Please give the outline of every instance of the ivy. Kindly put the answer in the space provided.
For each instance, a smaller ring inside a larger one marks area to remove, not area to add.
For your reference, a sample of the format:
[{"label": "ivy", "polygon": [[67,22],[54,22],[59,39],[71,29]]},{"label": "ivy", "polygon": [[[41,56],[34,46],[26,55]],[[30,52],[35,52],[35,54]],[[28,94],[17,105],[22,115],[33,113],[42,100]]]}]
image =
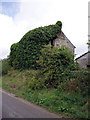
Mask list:
[{"label": "ivy", "polygon": [[10,51],[9,60],[11,65],[16,69],[22,69],[33,68],[37,68],[37,63],[35,62],[39,59],[40,53],[41,55],[40,51],[43,47],[45,45],[49,44],[49,40],[50,41],[56,38],[57,38],[58,33],[61,32],[62,25],[61,21],[58,21],[55,25],[51,25],[37,28],[30,31],[26,33],[18,43],[12,45],[10,50],[12,51]]}]

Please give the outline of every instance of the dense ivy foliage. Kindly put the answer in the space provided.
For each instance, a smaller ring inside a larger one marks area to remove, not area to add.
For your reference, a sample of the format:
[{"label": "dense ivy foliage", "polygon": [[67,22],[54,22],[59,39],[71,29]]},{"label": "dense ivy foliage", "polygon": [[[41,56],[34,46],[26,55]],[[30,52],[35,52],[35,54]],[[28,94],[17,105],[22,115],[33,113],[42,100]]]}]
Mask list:
[{"label": "dense ivy foliage", "polygon": [[29,84],[29,87],[33,89],[40,89],[44,87],[48,87],[48,88],[52,87],[56,87],[60,85],[64,82],[68,80],[69,78],[70,80],[70,75],[72,70],[76,70],[78,67],[74,61],[74,56],[69,49],[70,48],[67,48],[63,46],[61,48],[55,47],[51,48],[51,46],[49,45],[45,45],[43,49],[42,47],[41,54],[38,61],[37,62],[39,65],[41,70],[40,71],[37,75],[35,75],[37,76],[32,78]]},{"label": "dense ivy foliage", "polygon": [[12,45],[11,48],[10,56],[9,57],[9,61],[12,66],[16,69],[21,69],[30,68],[34,67],[33,68],[37,67],[36,59],[37,60],[38,60],[40,55],[40,51],[44,44],[45,45],[49,44],[50,43],[48,42],[56,38],[57,38],[58,33],[61,31],[62,25],[61,21],[58,21],[55,25],[51,25],[43,27],[40,27],[32,30],[25,34],[21,40],[17,43]]}]

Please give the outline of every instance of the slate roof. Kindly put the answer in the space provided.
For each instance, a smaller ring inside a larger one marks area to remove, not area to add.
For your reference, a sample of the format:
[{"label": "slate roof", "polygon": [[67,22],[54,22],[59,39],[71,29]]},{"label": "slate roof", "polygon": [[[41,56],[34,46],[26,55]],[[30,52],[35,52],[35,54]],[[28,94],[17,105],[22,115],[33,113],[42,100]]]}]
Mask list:
[{"label": "slate roof", "polygon": [[89,53],[90,54],[89,50],[88,52],[87,52],[83,54],[74,60],[77,60],[82,57]]}]

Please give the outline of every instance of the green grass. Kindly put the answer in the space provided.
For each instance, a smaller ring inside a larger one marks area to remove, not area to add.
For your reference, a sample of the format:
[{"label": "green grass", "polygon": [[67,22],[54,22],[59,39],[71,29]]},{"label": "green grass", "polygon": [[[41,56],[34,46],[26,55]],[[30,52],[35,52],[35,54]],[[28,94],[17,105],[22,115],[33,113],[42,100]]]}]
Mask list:
[{"label": "green grass", "polygon": [[34,70],[26,70],[22,71],[16,70],[11,70],[13,71],[9,71],[8,74],[2,76],[2,88],[19,96],[31,102],[43,107],[52,112],[54,112],[58,114],[62,114],[64,117],[77,118],[88,118],[88,96],[82,96],[81,94],[72,92],[61,92],[60,90],[52,88],[53,89],[48,88],[50,89],[34,90],[30,90],[32,89],[28,88],[28,84],[30,80],[38,71]]}]

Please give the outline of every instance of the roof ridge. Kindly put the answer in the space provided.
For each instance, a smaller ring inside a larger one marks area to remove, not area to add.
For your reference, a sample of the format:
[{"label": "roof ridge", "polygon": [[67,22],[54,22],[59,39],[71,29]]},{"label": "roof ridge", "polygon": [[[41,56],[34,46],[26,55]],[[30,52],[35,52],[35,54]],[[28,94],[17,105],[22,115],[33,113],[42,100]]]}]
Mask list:
[{"label": "roof ridge", "polygon": [[85,55],[88,53],[90,53],[88,50],[87,52],[86,52],[75,59],[76,60]]}]

